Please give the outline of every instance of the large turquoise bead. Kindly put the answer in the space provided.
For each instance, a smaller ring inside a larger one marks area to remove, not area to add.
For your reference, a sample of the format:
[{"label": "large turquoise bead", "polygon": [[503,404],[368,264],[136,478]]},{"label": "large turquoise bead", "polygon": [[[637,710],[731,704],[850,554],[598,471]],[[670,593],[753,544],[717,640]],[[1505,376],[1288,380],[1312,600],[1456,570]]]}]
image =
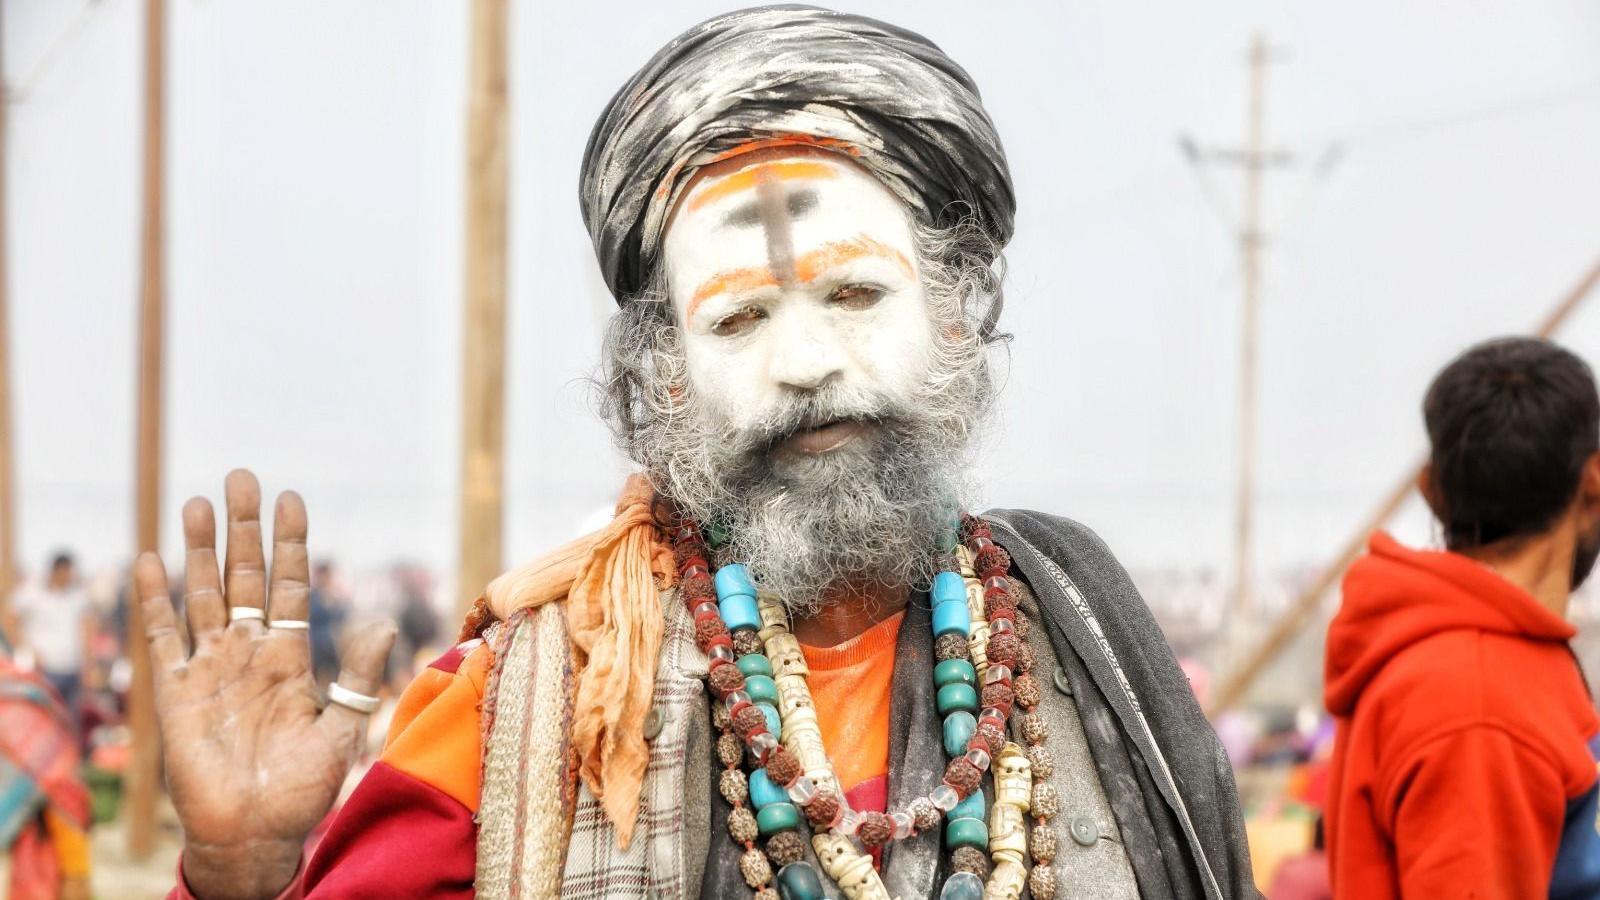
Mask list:
[{"label": "large turquoise bead", "polygon": [[965,659],[949,659],[938,662],[934,670],[934,680],[936,685],[940,687],[954,683],[962,683],[976,686],[976,672],[974,666]]},{"label": "large turquoise bead", "polygon": [[733,594],[719,597],[719,612],[730,631],[745,628],[758,629],[761,624],[755,596],[746,594]]},{"label": "large turquoise bead", "polygon": [[968,744],[975,733],[977,725],[976,720],[970,712],[957,711],[945,716],[943,724],[943,744],[946,755],[952,758],[966,753]]},{"label": "large turquoise bead", "polygon": [[784,866],[777,874],[777,886],[781,900],[824,900],[825,896],[819,876],[808,862],[796,862]]},{"label": "large turquoise bead", "polygon": [[953,874],[946,880],[939,896],[939,900],[982,900],[984,893],[984,883],[980,877],[970,872],[959,872]]},{"label": "large turquoise bead", "polygon": [[970,818],[982,820],[986,818],[985,797],[980,789],[974,792],[960,802],[945,814],[947,821],[965,818]]},{"label": "large turquoise bead", "polygon": [[735,563],[723,566],[716,571],[714,579],[715,589],[720,600],[736,595],[746,595],[752,597],[756,596],[756,590],[744,564]]},{"label": "large turquoise bead", "polygon": [[952,850],[964,846],[974,847],[981,850],[987,850],[988,838],[988,830],[986,825],[980,818],[959,818],[946,823],[944,835],[946,848]]},{"label": "large turquoise bead", "polygon": [[964,599],[960,602],[949,601],[936,604],[933,609],[933,630],[936,637],[952,633],[958,633],[964,637],[968,634],[970,626],[970,614]]},{"label": "large turquoise bead", "polygon": [[770,662],[764,654],[754,653],[739,657],[736,661],[736,666],[747,678],[756,675],[773,676],[773,670]]},{"label": "large turquoise bead", "polygon": [[938,689],[936,700],[938,712],[942,715],[948,715],[957,711],[964,711],[975,714],[978,710],[978,696],[974,686],[963,684],[951,684]]},{"label": "large turquoise bead", "polygon": [[752,675],[745,678],[744,689],[754,702],[766,702],[776,704],[778,700],[778,691],[774,679],[766,675]]},{"label": "large turquoise bead", "polygon": [[958,602],[965,606],[967,597],[967,592],[965,582],[961,575],[955,572],[945,571],[935,576],[931,592],[932,601],[936,605],[946,602]]},{"label": "large turquoise bead", "polygon": [[786,791],[774,782],[762,767],[751,773],[748,780],[751,804],[759,810],[775,803],[786,803],[789,799]]},{"label": "large turquoise bead", "polygon": [[788,802],[770,803],[757,812],[757,821],[760,834],[765,836],[792,829],[798,828],[801,822],[801,813],[794,804]]},{"label": "large turquoise bead", "polygon": [[781,719],[775,704],[762,702],[754,705],[764,713],[768,731],[776,738],[781,738]]}]

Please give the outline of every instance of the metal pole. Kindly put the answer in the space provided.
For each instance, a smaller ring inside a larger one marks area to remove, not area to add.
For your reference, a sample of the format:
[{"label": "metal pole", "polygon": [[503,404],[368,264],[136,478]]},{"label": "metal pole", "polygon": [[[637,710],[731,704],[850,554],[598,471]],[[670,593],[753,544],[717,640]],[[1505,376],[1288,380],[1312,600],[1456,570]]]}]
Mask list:
[{"label": "metal pole", "polygon": [[507,0],[473,0],[471,7],[471,53],[468,107],[462,405],[458,604],[469,604],[501,570],[503,531],[504,372],[505,368],[507,189]]}]

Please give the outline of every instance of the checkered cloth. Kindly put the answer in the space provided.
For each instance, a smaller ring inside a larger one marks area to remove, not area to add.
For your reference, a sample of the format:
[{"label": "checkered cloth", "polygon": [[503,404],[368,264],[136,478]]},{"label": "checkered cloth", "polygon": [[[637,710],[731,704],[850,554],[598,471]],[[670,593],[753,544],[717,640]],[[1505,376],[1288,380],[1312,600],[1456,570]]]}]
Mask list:
[{"label": "checkered cloth", "polygon": [[[701,740],[691,740],[691,720],[704,710],[704,677],[709,662],[695,645],[693,620],[671,590],[662,594],[662,607],[666,621],[652,704],[652,715],[659,717],[660,731],[652,740],[643,796],[633,840],[627,849],[618,848],[616,830],[592,792],[580,785],[562,885],[562,900],[622,900],[626,898],[672,898],[697,896],[700,888],[698,876],[704,861],[686,859],[685,833],[705,832],[708,822],[686,822],[685,794],[688,763],[706,759],[710,748]],[[704,804],[691,805],[703,813]]]},{"label": "checkered cloth", "polygon": [[[710,749],[704,730],[690,727],[695,716],[704,714],[704,678],[708,661],[695,645],[692,619],[670,590],[661,596],[666,625],[655,681],[651,715],[659,718],[660,732],[653,737],[634,838],[626,849],[618,847],[617,832],[596,796],[573,776],[567,737],[571,724],[571,657],[560,605],[550,604],[486,636],[496,648],[495,672],[484,703],[487,726],[477,848],[476,895],[480,898],[560,898],[564,900],[612,900],[696,897],[705,860],[687,858],[685,833],[706,833],[710,821],[688,821],[691,817],[709,818],[704,804],[684,804],[690,760],[708,760]],[[568,759],[566,779],[553,779],[541,760]]]}]

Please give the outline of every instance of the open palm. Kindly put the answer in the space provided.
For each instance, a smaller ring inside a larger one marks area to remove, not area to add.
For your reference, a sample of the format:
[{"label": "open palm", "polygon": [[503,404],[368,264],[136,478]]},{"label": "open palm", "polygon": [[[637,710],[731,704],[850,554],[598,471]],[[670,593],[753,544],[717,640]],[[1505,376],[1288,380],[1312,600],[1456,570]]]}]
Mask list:
[{"label": "open palm", "polygon": [[[193,893],[204,898],[273,897],[295,876],[305,835],[326,815],[362,745],[367,716],[337,704],[322,707],[312,672],[308,635],[309,577],[306,511],[298,495],[285,491],[276,501],[270,577],[263,552],[259,485],[251,473],[237,469],[226,477],[227,536],[226,565],[218,570],[213,509],[202,497],[190,500],[183,509],[186,555],[184,595],[192,647],[187,653],[178,630],[162,563],[155,554],[143,554],[135,565],[135,581],[150,649],[168,785],[185,834],[184,874]],[[363,631],[347,648],[338,684],[365,694],[375,693],[395,634],[386,622]],[[230,610],[264,609],[266,621],[249,617],[230,620]]]}]

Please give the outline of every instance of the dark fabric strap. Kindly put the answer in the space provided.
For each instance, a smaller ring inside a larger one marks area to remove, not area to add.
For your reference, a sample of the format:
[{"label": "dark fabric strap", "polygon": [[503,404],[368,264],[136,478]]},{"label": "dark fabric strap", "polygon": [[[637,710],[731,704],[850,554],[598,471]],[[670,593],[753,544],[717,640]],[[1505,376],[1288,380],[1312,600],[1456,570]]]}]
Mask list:
[{"label": "dark fabric strap", "polygon": [[[1153,616],[1118,561],[1092,531],[1074,521],[1025,510],[994,510],[985,516],[994,527],[996,541],[1006,548],[1035,593],[1059,656],[1081,660],[1087,690],[1079,697],[1080,709],[1099,698],[1110,712],[1116,731],[1088,725],[1093,714],[1085,716],[1087,734],[1109,795],[1125,790],[1127,776],[1137,783],[1155,843],[1165,864],[1171,896],[1248,899],[1261,896],[1253,883],[1241,810],[1229,762]],[[1143,827],[1128,797],[1114,807],[1133,832]],[[1134,861],[1142,889],[1150,866]]]}]

